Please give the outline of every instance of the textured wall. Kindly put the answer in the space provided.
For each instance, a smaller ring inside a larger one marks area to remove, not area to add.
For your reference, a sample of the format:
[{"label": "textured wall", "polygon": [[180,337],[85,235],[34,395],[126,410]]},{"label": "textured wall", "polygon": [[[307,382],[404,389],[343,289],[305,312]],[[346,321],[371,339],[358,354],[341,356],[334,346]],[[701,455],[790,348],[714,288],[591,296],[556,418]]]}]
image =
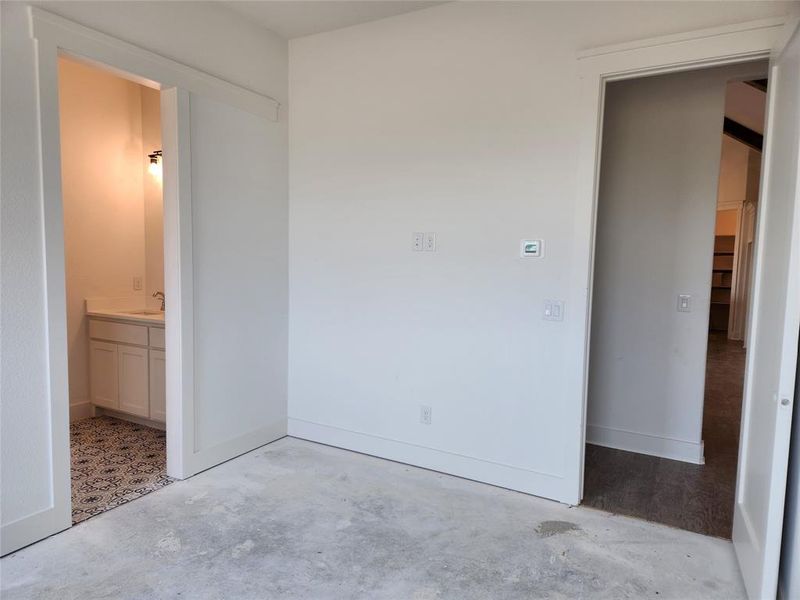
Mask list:
[{"label": "textured wall", "polygon": [[[39,177],[38,121],[34,49],[25,2],[3,2],[0,6],[2,17],[2,106],[0,112],[2,127],[2,281],[0,292],[2,335],[2,379],[0,385],[2,400],[0,455],[2,462],[2,525],[30,518],[50,505],[51,481],[49,451],[50,438],[43,244],[42,201]],[[136,2],[55,2],[42,4],[48,10],[214,75],[287,102],[287,46],[285,40],[213,3],[193,2],[156,3]],[[277,178],[285,182],[285,169]]]},{"label": "textured wall", "polygon": [[142,142],[142,86],[100,70],[62,58],[59,62],[59,93],[61,134],[62,198],[63,202],[69,363],[69,391],[71,405],[88,401],[88,324],[85,315],[85,298],[143,296],[144,290],[133,291],[133,277],[146,278],[145,241],[144,164],[146,160]]},{"label": "textured wall", "polygon": [[[588,411],[589,440],[602,445],[694,462],[702,460],[701,437],[712,260],[720,166],[720,148],[729,138],[722,135],[726,81],[747,75],[762,76],[766,71],[766,62],[610,83],[607,89],[598,205]],[[678,294],[691,294],[691,312],[677,312]],[[727,179],[739,174],[743,186],[746,174],[746,151],[740,173],[725,172]]]},{"label": "textured wall", "polygon": [[[590,47],[782,14],[788,5],[757,3],[661,3],[528,3],[458,2],[290,42],[290,431],[470,476],[555,497],[568,498],[561,476],[577,477],[576,437],[581,420],[575,399],[582,393],[573,366],[582,332],[573,329],[584,290],[571,288],[571,274],[590,258],[573,254],[576,220],[575,202],[581,90],[576,53]],[[545,259],[519,259],[519,243],[528,237],[545,239]],[[438,232],[438,252],[411,252],[414,231]],[[562,323],[542,320],[545,299],[566,300],[566,318]],[[420,405],[433,407],[432,424],[420,424]]]}]

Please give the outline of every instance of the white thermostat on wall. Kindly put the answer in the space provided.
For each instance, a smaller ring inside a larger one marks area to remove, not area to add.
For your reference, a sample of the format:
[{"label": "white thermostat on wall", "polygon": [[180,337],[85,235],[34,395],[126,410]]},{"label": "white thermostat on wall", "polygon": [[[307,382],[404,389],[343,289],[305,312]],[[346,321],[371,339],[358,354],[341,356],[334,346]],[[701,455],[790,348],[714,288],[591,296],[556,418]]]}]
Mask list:
[{"label": "white thermostat on wall", "polygon": [[521,243],[521,249],[520,253],[522,258],[529,257],[541,257],[543,254],[543,240],[523,240]]}]

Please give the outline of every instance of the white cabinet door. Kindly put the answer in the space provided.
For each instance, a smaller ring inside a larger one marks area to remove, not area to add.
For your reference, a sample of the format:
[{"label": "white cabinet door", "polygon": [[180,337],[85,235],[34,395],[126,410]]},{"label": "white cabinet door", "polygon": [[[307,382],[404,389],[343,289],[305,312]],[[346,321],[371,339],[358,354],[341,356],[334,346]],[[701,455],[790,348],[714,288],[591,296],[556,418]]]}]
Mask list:
[{"label": "white cabinet door", "polygon": [[89,344],[90,356],[90,390],[91,402],[96,405],[115,409],[119,408],[118,381],[118,358],[117,345],[109,343],[91,340]]},{"label": "white cabinet door", "polygon": [[149,363],[150,367],[149,380],[149,388],[150,392],[149,397],[150,419],[162,422],[166,422],[166,369],[165,352],[157,350],[149,350]]},{"label": "white cabinet door", "polygon": [[149,417],[148,353],[148,349],[129,346],[118,345],[119,385],[119,410],[124,412],[143,417]]}]

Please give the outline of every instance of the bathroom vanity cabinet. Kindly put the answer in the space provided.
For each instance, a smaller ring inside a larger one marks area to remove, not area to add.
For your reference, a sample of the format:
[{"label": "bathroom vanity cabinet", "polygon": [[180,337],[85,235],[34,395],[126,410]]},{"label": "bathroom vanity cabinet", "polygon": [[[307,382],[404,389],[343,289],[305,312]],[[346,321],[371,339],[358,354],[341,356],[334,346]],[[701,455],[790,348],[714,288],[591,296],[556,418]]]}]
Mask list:
[{"label": "bathroom vanity cabinet", "polygon": [[163,319],[161,324],[153,323],[153,318],[126,316],[105,315],[101,317],[89,317],[89,343],[90,399],[95,406],[109,409],[130,415],[163,423],[166,419],[165,358],[165,342]]}]

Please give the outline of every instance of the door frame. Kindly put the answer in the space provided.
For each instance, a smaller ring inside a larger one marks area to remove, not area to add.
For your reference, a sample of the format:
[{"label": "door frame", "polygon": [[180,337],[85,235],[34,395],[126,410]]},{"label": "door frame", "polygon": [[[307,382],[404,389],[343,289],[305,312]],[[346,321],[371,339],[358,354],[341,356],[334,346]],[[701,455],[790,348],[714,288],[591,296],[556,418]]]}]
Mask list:
[{"label": "door frame", "polygon": [[577,421],[579,425],[571,453],[578,468],[571,495],[576,505],[583,499],[584,468],[586,439],[591,326],[592,292],[593,288],[599,177],[605,91],[606,83],[616,81],[768,59],[774,47],[779,46],[786,34],[787,17],[773,18],[595,48],[580,52],[577,57],[577,69],[582,82],[580,131],[582,136],[577,174],[578,178],[573,256],[578,257],[571,276],[573,301],[576,307],[572,334],[575,347],[580,349],[575,360],[575,380],[581,383],[577,393]]},{"label": "door frame", "polygon": [[61,186],[61,156],[58,84],[58,57],[66,56],[135,82],[161,91],[161,121],[163,154],[164,248],[165,291],[168,298],[165,327],[166,345],[167,473],[181,480],[209,466],[196,458],[195,409],[193,398],[194,298],[192,255],[191,150],[189,133],[190,93],[198,93],[276,122],[280,105],[276,100],[35,7],[28,7],[31,40],[36,49],[39,118],[41,202],[43,222],[48,360],[47,367],[50,444],[50,506],[3,526],[0,556],[71,527],[71,502],[68,371],[63,208]]}]

